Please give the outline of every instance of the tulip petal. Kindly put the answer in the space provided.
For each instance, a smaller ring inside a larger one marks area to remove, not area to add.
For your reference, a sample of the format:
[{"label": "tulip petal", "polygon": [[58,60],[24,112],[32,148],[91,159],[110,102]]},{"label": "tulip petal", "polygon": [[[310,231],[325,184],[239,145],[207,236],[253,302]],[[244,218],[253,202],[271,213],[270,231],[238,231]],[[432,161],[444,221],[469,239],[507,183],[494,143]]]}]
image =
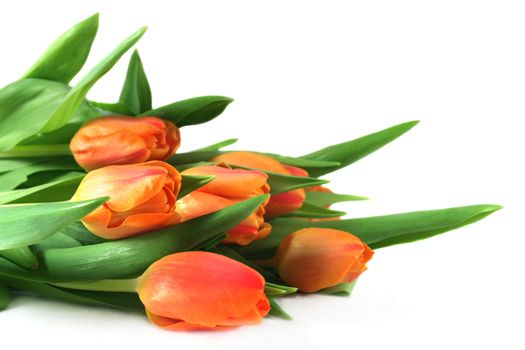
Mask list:
[{"label": "tulip petal", "polygon": [[139,294],[142,301],[150,313],[175,320],[182,320],[186,323],[211,327],[242,323],[234,320],[244,320],[252,323],[257,321],[253,310],[256,305],[259,310],[258,317],[264,317],[269,310],[261,300],[265,298],[264,291],[264,278],[254,270],[247,266],[236,261],[218,254],[206,252],[184,252],[168,256],[158,261],[148,268],[139,283]]},{"label": "tulip petal", "polygon": [[234,169],[218,166],[200,166],[185,170],[181,174],[190,175],[212,175],[216,177],[207,184],[198,190],[220,196],[233,197],[238,197],[240,198],[264,194],[269,192],[269,187],[267,184],[267,175],[261,172],[252,170]]},{"label": "tulip petal", "polygon": [[289,171],[278,161],[268,156],[259,153],[249,152],[229,152],[217,156],[211,159],[212,162],[219,163],[224,163],[234,165],[247,167],[264,170],[281,174],[285,174],[290,175]]},{"label": "tulip petal", "polygon": [[266,207],[265,217],[273,217],[286,214],[291,213],[301,208],[304,202],[305,198],[305,189],[298,189],[292,191],[276,194],[271,196],[270,200]]}]

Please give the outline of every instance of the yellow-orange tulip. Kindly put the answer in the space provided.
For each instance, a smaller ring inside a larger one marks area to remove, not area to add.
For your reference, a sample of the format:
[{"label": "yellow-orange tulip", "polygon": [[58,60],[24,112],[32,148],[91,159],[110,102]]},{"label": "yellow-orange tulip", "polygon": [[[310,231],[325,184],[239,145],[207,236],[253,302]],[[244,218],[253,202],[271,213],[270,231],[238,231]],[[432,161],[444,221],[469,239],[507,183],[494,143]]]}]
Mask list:
[{"label": "yellow-orange tulip", "polygon": [[[269,193],[270,188],[267,182],[267,175],[260,171],[236,169],[232,169],[220,166],[209,165],[191,168],[183,171],[183,175],[211,175],[216,176],[211,182],[187,195],[177,201],[177,212],[183,221],[214,212],[241,201],[255,196]],[[271,225],[264,222],[265,205],[269,202],[265,201],[258,209],[242,222],[228,232],[228,236],[223,242],[245,245],[253,241],[266,237],[271,232]]]},{"label": "yellow-orange tulip", "polygon": [[97,169],[108,165],[131,164],[140,163],[150,160],[165,160],[175,153],[180,144],[180,136],[179,129],[171,122],[155,117],[139,117],[109,116],[95,119],[84,124],[71,140],[70,147],[75,159],[80,166],[87,170]]},{"label": "yellow-orange tulip", "polygon": [[[295,167],[283,165],[278,161],[268,156],[262,154],[250,152],[232,152],[219,155],[211,159],[212,162],[221,163],[254,168],[286,175],[301,176],[309,176],[305,170]],[[272,195],[266,209],[265,217],[273,217],[290,213],[298,209],[303,205],[305,198],[305,190],[301,188],[295,190]]]},{"label": "yellow-orange tulip", "polygon": [[297,231],[285,237],[279,245],[275,258],[275,264],[278,271],[283,280],[303,292],[314,292],[344,282],[352,282],[367,268],[366,264],[372,257],[373,251],[357,237],[349,233],[337,230],[322,228],[305,228]]},{"label": "yellow-orange tulip", "polygon": [[181,183],[181,177],[177,170],[167,163],[159,161],[152,161],[139,164],[109,166],[92,171],[82,180],[72,200],[84,200],[107,196],[111,198],[107,202],[85,217],[82,220],[87,229],[98,236],[108,239],[117,239],[135,235],[179,222],[181,217],[175,212],[176,198],[179,192]]},{"label": "yellow-orange tulip", "polygon": [[148,316],[153,323],[162,328],[172,330],[215,330],[246,325],[258,324],[268,313],[270,309],[269,302],[264,292],[265,280],[258,272],[241,263],[221,255],[207,252],[191,251],[169,255],[152,264],[146,271],[140,279],[138,287],[139,296],[146,308]]}]

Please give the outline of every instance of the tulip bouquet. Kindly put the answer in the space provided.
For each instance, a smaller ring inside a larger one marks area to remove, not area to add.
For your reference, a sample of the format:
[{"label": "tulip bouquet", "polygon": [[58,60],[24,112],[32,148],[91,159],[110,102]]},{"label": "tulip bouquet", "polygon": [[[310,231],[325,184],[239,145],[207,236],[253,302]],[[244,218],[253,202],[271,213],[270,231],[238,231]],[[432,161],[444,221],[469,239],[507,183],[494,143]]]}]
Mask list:
[{"label": "tulip bouquet", "polygon": [[13,295],[24,293],[84,304],[145,312],[151,321],[159,327],[174,330],[221,329],[259,323],[266,315],[289,318],[276,300],[292,293],[318,293],[347,296],[377,249],[427,238],[478,221],[501,207],[494,205],[478,205],[363,218],[341,219],[346,213],[329,208],[333,203],[366,199],[359,196],[334,193],[324,186],[324,176],[352,164],[410,130],[417,122],[409,122],[297,157],[250,151],[225,151],[236,140],[227,140],[186,153],[177,152],[186,126],[204,123],[220,115],[233,99],[220,96],[197,97],[154,108],[149,85],[138,52],[132,54],[118,103],[104,103],[88,100],[86,95],[94,85],[145,33],[144,27],[132,34],[73,86],[69,85],[86,61],[98,27],[98,15],[94,15],[74,26],[52,44],[23,77],[0,90],[0,308],[6,308]]}]

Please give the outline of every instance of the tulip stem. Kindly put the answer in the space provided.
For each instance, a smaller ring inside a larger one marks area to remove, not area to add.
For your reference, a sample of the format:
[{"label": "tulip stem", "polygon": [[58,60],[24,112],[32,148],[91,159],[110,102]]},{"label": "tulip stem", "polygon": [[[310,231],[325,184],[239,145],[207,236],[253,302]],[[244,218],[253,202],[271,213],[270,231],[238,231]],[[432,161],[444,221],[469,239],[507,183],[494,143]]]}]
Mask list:
[{"label": "tulip stem", "polygon": [[117,292],[121,292],[136,293],[137,284],[139,279],[135,278],[136,279],[111,279],[95,281],[68,282],[62,283],[51,283],[54,285],[59,287],[73,289],[94,291]]},{"label": "tulip stem", "polygon": [[15,147],[8,151],[4,152],[0,152],[0,158],[30,157],[40,157],[53,156],[72,155],[68,144],[57,144],[55,145],[23,145]]}]

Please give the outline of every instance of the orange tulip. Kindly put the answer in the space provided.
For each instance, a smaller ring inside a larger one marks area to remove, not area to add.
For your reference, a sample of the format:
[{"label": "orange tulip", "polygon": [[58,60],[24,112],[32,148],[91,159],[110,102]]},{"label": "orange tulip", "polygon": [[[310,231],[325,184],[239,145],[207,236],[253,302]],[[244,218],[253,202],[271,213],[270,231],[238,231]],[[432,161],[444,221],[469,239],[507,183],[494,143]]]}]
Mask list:
[{"label": "orange tulip", "polygon": [[98,236],[108,239],[119,239],[159,228],[179,222],[181,217],[175,212],[175,202],[181,186],[181,177],[177,170],[165,162],[157,161],[151,161],[146,163],[127,165],[117,165],[109,166],[95,170],[87,174],[80,184],[72,200],[84,200],[107,196],[111,199],[81,220],[87,229]]},{"label": "orange tulip", "polygon": [[[230,152],[212,158],[211,161],[217,163],[223,163],[240,166],[254,168],[286,175],[301,176],[308,176],[308,173],[304,170],[296,167],[288,166],[282,164],[276,160],[268,156],[262,154],[250,152]],[[273,217],[290,213],[298,209],[303,205],[305,198],[305,190],[301,188],[295,190],[272,195],[266,209],[266,217]]]},{"label": "orange tulip", "polygon": [[283,280],[303,292],[313,292],[336,285],[343,282],[352,282],[363,272],[367,269],[366,264],[372,257],[373,251],[356,236],[342,231],[322,228],[305,228],[297,231],[285,237],[279,245],[275,258],[275,264],[278,271]]},{"label": "orange tulip", "polygon": [[[211,165],[191,168],[181,172],[185,175],[211,175],[216,176],[211,182],[187,195],[177,201],[177,212],[183,221],[214,212],[241,201],[255,196],[269,193],[270,188],[267,182],[267,175],[261,172],[252,170],[233,169]],[[271,230],[271,225],[264,222],[265,207],[268,201],[265,201],[258,209],[242,222],[228,232],[228,236],[223,242],[244,245],[267,236]]]},{"label": "orange tulip", "polygon": [[215,330],[246,325],[258,324],[268,313],[270,309],[269,302],[264,292],[265,280],[258,272],[243,264],[227,257],[209,252],[191,251],[169,255],[152,264],[141,277],[138,286],[139,297],[145,306],[150,320],[158,326],[170,330]]},{"label": "orange tulip", "polygon": [[180,144],[180,136],[179,129],[171,122],[154,117],[138,117],[110,116],[95,119],[84,124],[71,140],[70,147],[75,159],[80,166],[87,170],[92,170],[109,165],[141,163],[150,160],[165,160],[175,153]]}]

